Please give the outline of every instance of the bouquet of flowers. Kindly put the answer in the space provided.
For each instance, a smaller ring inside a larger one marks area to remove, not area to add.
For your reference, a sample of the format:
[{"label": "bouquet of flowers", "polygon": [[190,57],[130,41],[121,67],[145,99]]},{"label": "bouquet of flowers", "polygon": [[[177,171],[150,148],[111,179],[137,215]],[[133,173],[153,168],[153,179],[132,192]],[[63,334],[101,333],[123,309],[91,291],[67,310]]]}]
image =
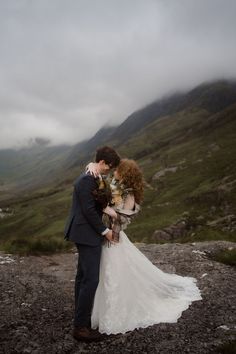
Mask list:
[{"label": "bouquet of flowers", "polygon": [[122,204],[122,203],[127,195],[131,192],[132,192],[132,188],[125,188],[125,186],[114,178],[113,178],[110,185],[112,196],[111,205],[114,205],[112,206],[117,207]]}]

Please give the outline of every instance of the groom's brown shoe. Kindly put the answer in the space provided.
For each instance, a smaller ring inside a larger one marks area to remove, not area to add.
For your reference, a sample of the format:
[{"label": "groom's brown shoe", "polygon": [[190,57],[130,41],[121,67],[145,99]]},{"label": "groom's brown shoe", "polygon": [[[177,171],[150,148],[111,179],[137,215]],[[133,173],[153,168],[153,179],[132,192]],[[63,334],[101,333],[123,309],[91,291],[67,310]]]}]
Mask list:
[{"label": "groom's brown shoe", "polygon": [[74,327],[73,334],[73,336],[76,340],[81,341],[87,342],[98,341],[105,339],[105,336],[100,333],[96,330],[89,329],[88,327]]}]

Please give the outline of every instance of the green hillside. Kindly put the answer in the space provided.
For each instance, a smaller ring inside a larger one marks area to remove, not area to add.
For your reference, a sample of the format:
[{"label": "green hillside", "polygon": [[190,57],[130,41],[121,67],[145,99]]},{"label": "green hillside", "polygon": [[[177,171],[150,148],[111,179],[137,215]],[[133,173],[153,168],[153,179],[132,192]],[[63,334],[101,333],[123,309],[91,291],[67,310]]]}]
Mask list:
[{"label": "green hillside", "polygon": [[[109,134],[99,134],[93,137],[93,152],[96,145],[109,144],[115,146],[122,157],[134,158],[142,167],[147,184],[142,211],[133,224],[130,225],[127,232],[133,241],[144,242],[183,242],[218,239],[236,240],[236,169],[235,165],[236,147],[236,97],[234,97],[234,86],[230,91],[230,84],[225,85],[219,84],[203,85],[191,92],[191,100],[180,98],[185,102],[178,111],[170,109],[168,114],[160,115],[155,119],[148,121],[144,118],[142,125],[125,139],[119,139],[118,129],[109,129]],[[62,162],[68,167],[64,170],[60,166],[60,174],[44,187],[38,187],[32,192],[25,191],[22,195],[0,202],[3,217],[0,221],[0,247],[11,252],[17,251],[34,253],[59,251],[71,246],[63,240],[63,230],[66,218],[70,207],[73,181],[83,168],[85,163],[91,158],[92,151],[87,150],[89,140],[85,145],[76,146],[72,149],[73,155],[68,153]],[[221,102],[214,106],[215,99],[220,97]],[[130,117],[121,125],[130,124]],[[77,164],[75,159],[78,150]]]},{"label": "green hillside", "polygon": [[14,189],[28,189],[32,187],[43,183],[44,184],[56,176],[61,168],[62,164],[71,152],[72,147],[63,145],[61,146],[56,146],[52,147],[44,146],[35,146],[28,148],[24,148],[17,150],[10,149],[6,150],[0,150],[0,201],[1,199],[1,189],[5,190],[10,188],[13,192]]},{"label": "green hillside", "polygon": [[[181,241],[225,238],[233,240],[236,236],[235,217],[232,217],[232,223],[227,221],[227,215],[236,215],[236,168],[235,164],[236,148],[236,105],[232,105],[219,113],[210,114],[204,110],[188,110],[180,112],[176,115],[164,118],[153,123],[129,141],[127,145],[120,149],[122,155],[126,154],[131,157],[138,160],[143,169],[147,181],[152,188],[147,189],[143,210],[137,223],[130,226],[132,237],[141,241],[156,241],[151,235],[157,229],[161,229],[183,218],[189,226],[186,235],[176,240]],[[226,225],[217,224],[218,227],[210,227],[206,224],[226,216]],[[164,174],[157,179],[153,176],[161,170]]]}]

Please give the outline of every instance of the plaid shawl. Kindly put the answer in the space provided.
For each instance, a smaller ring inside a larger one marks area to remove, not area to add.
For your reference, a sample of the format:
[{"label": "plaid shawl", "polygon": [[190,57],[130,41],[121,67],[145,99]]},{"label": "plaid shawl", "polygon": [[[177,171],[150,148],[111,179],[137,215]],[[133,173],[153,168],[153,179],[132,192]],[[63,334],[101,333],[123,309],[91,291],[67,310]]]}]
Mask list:
[{"label": "plaid shawl", "polygon": [[[103,214],[103,221],[105,225],[111,229],[112,229],[113,236],[113,240],[118,241],[119,243],[120,231],[124,230],[127,226],[137,214],[140,210],[140,205],[136,203],[135,204],[133,210],[118,208],[120,207],[115,207],[114,210],[116,211],[117,215],[117,219],[113,220],[109,215],[105,214]],[[112,244],[106,239],[105,238],[105,242],[106,242],[108,247]]]}]

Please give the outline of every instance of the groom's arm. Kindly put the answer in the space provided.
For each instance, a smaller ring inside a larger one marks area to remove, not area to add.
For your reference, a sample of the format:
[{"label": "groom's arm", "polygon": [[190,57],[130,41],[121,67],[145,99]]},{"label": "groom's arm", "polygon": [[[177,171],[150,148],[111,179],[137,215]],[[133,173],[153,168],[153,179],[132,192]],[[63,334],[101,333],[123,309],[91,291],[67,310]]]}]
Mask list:
[{"label": "groom's arm", "polygon": [[101,219],[101,217],[98,213],[96,209],[96,206],[95,199],[92,193],[97,187],[97,185],[95,179],[90,175],[84,175],[80,180],[75,186],[81,208],[84,216],[87,220],[89,224],[93,227],[98,234],[105,235],[109,230],[103,223]]}]

